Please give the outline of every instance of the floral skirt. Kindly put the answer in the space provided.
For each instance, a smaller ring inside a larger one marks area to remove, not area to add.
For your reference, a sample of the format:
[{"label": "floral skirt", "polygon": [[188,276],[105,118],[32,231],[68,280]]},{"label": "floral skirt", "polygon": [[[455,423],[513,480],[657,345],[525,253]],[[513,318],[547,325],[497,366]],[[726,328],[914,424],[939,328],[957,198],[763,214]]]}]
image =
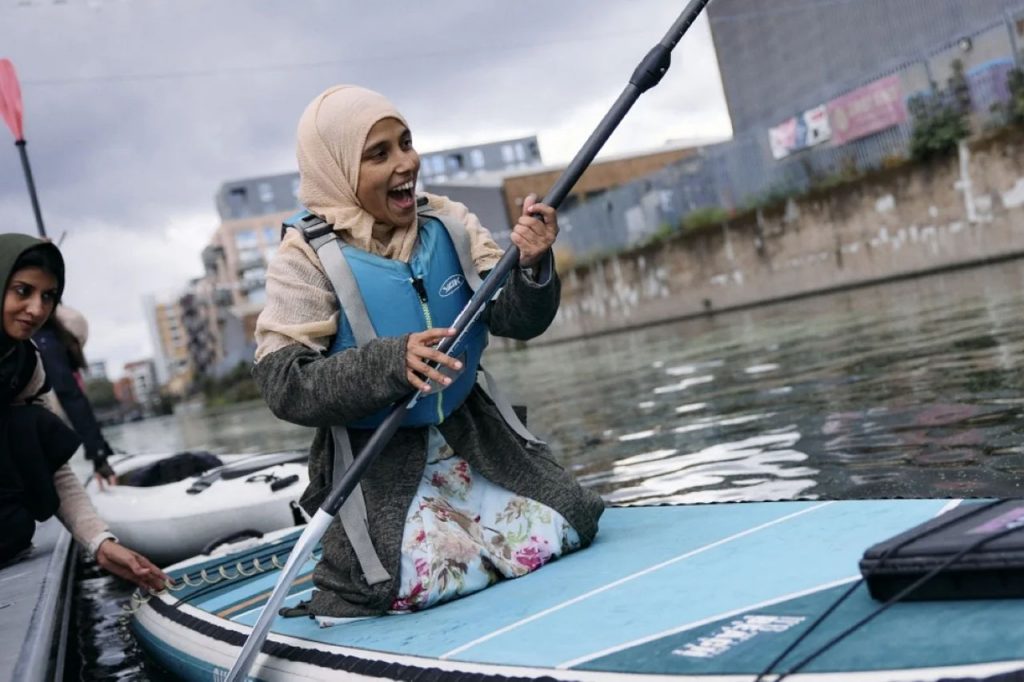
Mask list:
[{"label": "floral skirt", "polygon": [[579,547],[579,538],[574,528],[556,511],[531,499],[516,495],[474,473],[466,460],[457,456],[436,429],[430,428],[427,463],[419,487],[411,504],[403,535],[399,593],[392,605],[392,612],[415,611],[476,592],[504,578],[517,577],[533,571],[552,559]]}]

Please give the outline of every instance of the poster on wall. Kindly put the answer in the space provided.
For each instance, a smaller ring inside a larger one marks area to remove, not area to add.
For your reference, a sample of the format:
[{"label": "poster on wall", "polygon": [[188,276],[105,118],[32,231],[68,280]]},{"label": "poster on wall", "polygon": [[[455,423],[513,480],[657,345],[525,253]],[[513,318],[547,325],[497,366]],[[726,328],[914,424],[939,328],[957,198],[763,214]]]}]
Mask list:
[{"label": "poster on wall", "polygon": [[799,150],[816,145],[827,140],[831,137],[831,130],[826,105],[820,105],[791,118],[779,125],[769,129],[769,141],[773,158],[781,159]]},{"label": "poster on wall", "polygon": [[904,100],[901,82],[898,75],[893,75],[875,81],[845,94],[827,103],[828,115],[831,123],[832,139],[837,146],[900,124],[906,120],[908,115]]}]

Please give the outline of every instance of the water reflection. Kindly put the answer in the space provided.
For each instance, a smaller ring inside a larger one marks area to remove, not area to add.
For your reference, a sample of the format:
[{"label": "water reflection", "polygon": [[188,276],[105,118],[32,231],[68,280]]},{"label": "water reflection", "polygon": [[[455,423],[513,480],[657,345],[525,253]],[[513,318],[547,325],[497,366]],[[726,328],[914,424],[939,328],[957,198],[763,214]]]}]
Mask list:
[{"label": "water reflection", "polygon": [[[523,351],[487,354],[486,363],[518,400],[530,406],[530,426],[547,438],[570,469],[615,504],[650,504],[697,501],[982,495],[1011,496],[1020,494],[1024,457],[1020,436],[1024,397],[1021,367],[1024,348],[1024,262],[1013,262],[550,346],[532,346]],[[219,453],[304,449],[312,438],[312,430],[280,422],[258,403],[201,413],[187,412],[112,429],[108,438],[124,451],[147,452],[203,448]]]},{"label": "water reflection", "polygon": [[194,407],[182,407],[173,415],[111,427],[105,431],[112,446],[121,451],[135,453],[175,452],[185,450],[208,450],[216,454],[237,453],[257,453],[307,449],[313,437],[313,429],[288,423],[276,418],[261,400],[204,411]]},{"label": "water reflection", "polygon": [[563,460],[586,482],[615,504],[649,504],[738,500],[986,495],[1019,496],[1024,453],[1020,438],[1023,395],[1020,369],[1024,347],[1024,265],[1016,262],[857,290],[741,312],[487,357],[489,368],[505,380],[514,396],[530,405],[531,426],[551,441]]},{"label": "water reflection", "polygon": [[82,680],[136,682],[172,682],[175,678],[165,673],[147,659],[128,628],[125,609],[134,587],[103,572],[83,551],[77,569],[78,573],[73,598],[73,623],[70,646],[76,650],[72,660],[81,661],[81,669],[70,669],[67,678]]},{"label": "water reflection", "polygon": [[682,453],[674,449],[657,450],[617,460],[609,471],[582,476],[581,481],[586,485],[599,486],[614,482],[614,488],[604,496],[612,504],[630,505],[643,504],[672,504],[751,499],[791,499],[805,496],[804,492],[815,485],[813,477],[817,472],[813,469],[795,464],[807,461],[807,455],[792,448],[800,436],[794,432],[756,436],[739,441],[719,443],[696,452]]}]

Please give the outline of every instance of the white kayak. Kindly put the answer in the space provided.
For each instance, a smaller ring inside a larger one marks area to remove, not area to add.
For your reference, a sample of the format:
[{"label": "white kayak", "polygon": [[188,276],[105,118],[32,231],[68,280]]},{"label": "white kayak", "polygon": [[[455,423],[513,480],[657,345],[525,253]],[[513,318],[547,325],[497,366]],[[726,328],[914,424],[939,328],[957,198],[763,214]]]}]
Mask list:
[{"label": "white kayak", "polygon": [[292,526],[304,521],[296,502],[309,483],[304,453],[288,452],[260,455],[220,455],[215,457],[206,453],[193,453],[113,456],[110,465],[118,475],[119,485],[100,487],[95,479],[88,481],[86,488],[99,514],[123,544],[146,555],[157,564],[164,565],[195,555],[209,552],[218,545]]}]

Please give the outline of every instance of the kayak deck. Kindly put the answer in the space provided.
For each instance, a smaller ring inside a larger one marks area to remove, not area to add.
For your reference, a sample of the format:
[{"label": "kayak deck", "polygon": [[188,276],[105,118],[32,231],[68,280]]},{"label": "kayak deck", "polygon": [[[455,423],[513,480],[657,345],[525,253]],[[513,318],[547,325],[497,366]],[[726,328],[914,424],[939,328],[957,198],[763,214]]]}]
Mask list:
[{"label": "kayak deck", "polygon": [[[608,509],[595,544],[523,578],[504,582],[471,596],[424,612],[355,620],[324,628],[310,618],[276,619],[270,639],[274,656],[259,658],[254,674],[265,680],[310,669],[345,667],[352,658],[392,666],[384,676],[410,680],[425,668],[524,677],[547,675],[559,679],[605,679],[609,676],[742,676],[747,680],[770,662],[859,577],[858,562],[866,547],[937,515],[951,504],[948,500],[887,500],[883,501],[747,503],[668,507]],[[1024,600],[904,603],[895,606],[811,662],[803,672],[864,679],[924,679],[1024,668]],[[276,569],[244,579],[226,580],[155,597],[137,614],[135,629],[150,652],[190,680],[229,666],[277,579]],[[775,670],[780,672],[877,607],[862,586]],[[294,530],[276,541],[226,559],[187,563],[189,574],[205,566],[209,573],[226,563],[228,576],[245,556],[276,554],[281,564],[298,533]],[[311,560],[290,590],[289,605],[309,596]]]}]

